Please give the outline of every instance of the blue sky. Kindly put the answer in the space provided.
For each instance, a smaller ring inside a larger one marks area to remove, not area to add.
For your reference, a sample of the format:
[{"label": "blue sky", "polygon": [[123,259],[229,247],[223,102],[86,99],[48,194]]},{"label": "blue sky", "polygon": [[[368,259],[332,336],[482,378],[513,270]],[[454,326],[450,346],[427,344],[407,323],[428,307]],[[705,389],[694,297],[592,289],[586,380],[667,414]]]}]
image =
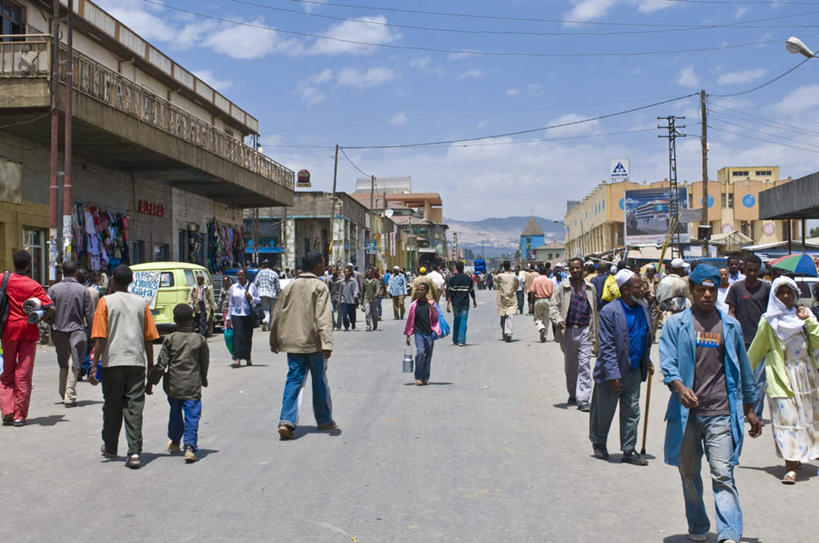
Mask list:
[{"label": "blue sky", "polygon": [[[432,1],[330,0],[324,3],[286,0],[156,0],[197,14],[136,0],[97,0],[105,9],[258,118],[265,153],[295,171],[306,167],[312,172],[314,190],[331,190],[334,146],[374,146],[471,138],[560,124],[625,110],[705,89],[711,96],[709,178],[722,166],[779,165],[783,176],[798,177],[819,169],[819,59],[814,59],[771,86],[736,97],[717,97],[751,89],[796,65],[802,58],[785,52],[784,39],[797,34],[814,50],[819,49],[819,1],[591,0]],[[392,149],[347,149],[347,154],[362,171],[380,176],[412,176],[415,191],[442,193],[446,216],[460,219],[529,214],[562,218],[567,199],[578,199],[607,177],[610,159],[630,157],[632,181],[654,181],[668,177],[666,140],[657,139],[657,115],[685,115],[689,137],[678,141],[679,180],[700,180],[699,99],[691,98],[638,112],[568,127],[471,143]],[[353,191],[359,172],[342,157],[339,162],[339,190]],[[385,8],[435,12],[408,14]],[[446,16],[440,12],[489,17]]]}]

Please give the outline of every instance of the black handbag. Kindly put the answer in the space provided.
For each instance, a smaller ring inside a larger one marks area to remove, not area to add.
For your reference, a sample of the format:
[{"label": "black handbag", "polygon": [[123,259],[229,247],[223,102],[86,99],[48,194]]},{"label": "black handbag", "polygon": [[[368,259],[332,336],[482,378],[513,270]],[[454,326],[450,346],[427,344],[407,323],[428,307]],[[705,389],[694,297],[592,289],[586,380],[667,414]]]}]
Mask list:
[{"label": "black handbag", "polygon": [[253,323],[253,328],[257,328],[261,326],[263,319],[264,321],[265,316],[264,312],[259,304],[250,303],[250,315],[252,319]]},{"label": "black handbag", "polygon": [[8,318],[9,311],[9,307],[7,291],[7,286],[10,275],[9,271],[5,271],[3,276],[2,285],[0,285],[0,335],[2,333]]}]

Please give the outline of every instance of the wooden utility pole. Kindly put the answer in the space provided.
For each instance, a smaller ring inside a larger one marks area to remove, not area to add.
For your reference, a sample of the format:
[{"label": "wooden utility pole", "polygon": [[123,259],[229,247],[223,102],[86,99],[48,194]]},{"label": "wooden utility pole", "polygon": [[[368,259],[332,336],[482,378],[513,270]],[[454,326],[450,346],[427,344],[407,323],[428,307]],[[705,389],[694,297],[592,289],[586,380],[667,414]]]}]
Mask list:
[{"label": "wooden utility pole", "polygon": [[71,210],[72,192],[72,114],[73,70],[73,0],[67,0],[67,19],[65,81],[64,141],[64,166],[63,185],[62,222],[59,226],[62,230],[62,242],[61,255],[66,260],[72,259],[72,214]]},{"label": "wooden utility pole", "polygon": [[59,34],[60,28],[59,11],[60,5],[58,1],[54,0],[52,6],[52,13],[51,70],[50,92],[51,104],[50,156],[49,193],[49,268],[48,279],[56,279],[56,267],[59,263],[60,243],[58,236],[61,230],[58,226],[58,173],[57,166],[58,162],[59,124],[58,98],[59,88]]},{"label": "wooden utility pole", "polygon": [[333,192],[330,231],[330,243],[328,253],[328,261],[332,259],[333,255],[334,238],[335,234],[334,230],[336,214],[337,198],[337,194],[336,190],[337,186],[337,175],[338,161],[339,147],[338,143],[335,147],[334,169],[333,180]]},{"label": "wooden utility pole", "polygon": [[[702,164],[702,179],[703,195],[702,199],[703,213],[701,224],[705,226],[710,226],[708,214],[709,185],[707,167],[708,153],[707,130],[707,113],[706,94],[705,90],[700,90],[701,119],[701,142]],[[703,257],[709,257],[709,232],[703,240]]]}]

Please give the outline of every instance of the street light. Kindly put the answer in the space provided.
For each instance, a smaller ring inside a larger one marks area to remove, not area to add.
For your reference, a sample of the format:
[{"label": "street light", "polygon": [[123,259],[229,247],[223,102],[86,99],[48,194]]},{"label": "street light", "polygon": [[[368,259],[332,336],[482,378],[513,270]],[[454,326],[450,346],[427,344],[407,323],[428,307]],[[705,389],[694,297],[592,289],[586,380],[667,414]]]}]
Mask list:
[{"label": "street light", "polygon": [[800,54],[808,58],[813,58],[817,55],[798,38],[793,36],[788,38],[785,43],[787,51],[793,54]]}]

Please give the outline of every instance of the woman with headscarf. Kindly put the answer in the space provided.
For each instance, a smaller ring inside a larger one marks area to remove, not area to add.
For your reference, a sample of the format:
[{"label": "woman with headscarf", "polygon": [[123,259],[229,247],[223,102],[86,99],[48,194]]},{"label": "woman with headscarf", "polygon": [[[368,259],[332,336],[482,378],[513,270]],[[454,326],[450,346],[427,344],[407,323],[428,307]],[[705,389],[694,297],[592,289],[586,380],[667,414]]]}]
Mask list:
[{"label": "woman with headscarf", "polygon": [[783,484],[796,484],[796,469],[803,463],[819,457],[819,378],[817,374],[818,365],[811,352],[819,347],[819,323],[806,306],[796,304],[800,291],[794,280],[784,275],[775,279],[771,288],[767,310],[762,317],[755,337],[748,351],[748,356],[752,367],[757,367],[764,359],[767,382],[766,392],[769,402],[773,427],[773,433],[777,454],[785,460],[786,473],[782,480]]},{"label": "woman with headscarf", "polygon": [[252,306],[260,305],[260,299],[256,285],[248,281],[246,269],[242,268],[237,273],[237,282],[232,285],[229,290],[229,308],[225,318],[225,326],[234,330],[233,362],[230,367],[237,368],[241,366],[241,360],[245,360],[248,366],[252,365],[251,356],[253,328]]}]

